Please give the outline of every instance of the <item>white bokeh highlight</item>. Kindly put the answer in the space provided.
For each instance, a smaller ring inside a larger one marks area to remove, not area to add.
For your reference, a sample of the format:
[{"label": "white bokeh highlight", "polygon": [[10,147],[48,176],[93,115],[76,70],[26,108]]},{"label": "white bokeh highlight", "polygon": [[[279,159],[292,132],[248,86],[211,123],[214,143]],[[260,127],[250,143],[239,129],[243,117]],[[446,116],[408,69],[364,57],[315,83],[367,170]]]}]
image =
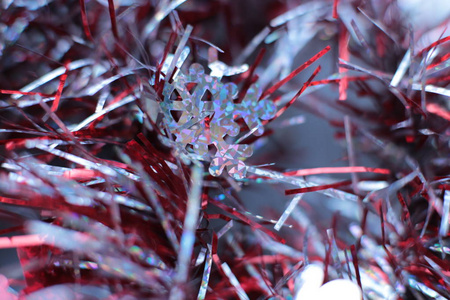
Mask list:
[{"label": "white bokeh highlight", "polygon": [[362,300],[362,292],[359,286],[355,283],[346,279],[338,279],[330,281],[323,285],[324,275],[323,266],[315,263],[307,266],[297,279],[297,290],[295,294],[294,300],[331,300],[329,299],[338,300]]}]

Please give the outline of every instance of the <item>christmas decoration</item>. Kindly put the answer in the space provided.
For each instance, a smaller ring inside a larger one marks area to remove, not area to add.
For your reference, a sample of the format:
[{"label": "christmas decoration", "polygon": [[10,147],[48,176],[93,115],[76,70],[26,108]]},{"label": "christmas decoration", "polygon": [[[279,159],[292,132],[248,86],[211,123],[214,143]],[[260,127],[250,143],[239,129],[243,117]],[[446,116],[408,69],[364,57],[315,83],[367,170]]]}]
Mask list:
[{"label": "christmas decoration", "polygon": [[170,0],[146,1],[111,0],[49,1],[1,1],[0,6],[0,299],[398,299],[449,299],[450,130],[449,5],[445,0],[415,1],[379,1],[345,0],[290,1]]}]

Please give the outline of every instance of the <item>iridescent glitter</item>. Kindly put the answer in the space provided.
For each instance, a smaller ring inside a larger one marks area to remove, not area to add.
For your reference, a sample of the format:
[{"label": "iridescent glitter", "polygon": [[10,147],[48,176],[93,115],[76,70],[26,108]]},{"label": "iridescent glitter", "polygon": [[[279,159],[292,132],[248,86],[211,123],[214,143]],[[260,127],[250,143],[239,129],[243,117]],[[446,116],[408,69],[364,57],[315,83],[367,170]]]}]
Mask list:
[{"label": "iridescent glitter", "polygon": [[[251,133],[260,136],[264,131],[261,120],[270,120],[275,114],[277,108],[271,100],[259,100],[262,91],[257,84],[251,85],[241,103],[234,102],[238,95],[238,87],[232,83],[222,83],[220,79],[224,72],[212,72],[209,76],[201,65],[194,63],[189,68],[187,74],[179,73],[174,79],[172,83],[166,83],[163,93],[164,99],[161,105],[169,131],[175,136],[176,146],[189,156],[210,162],[209,171],[211,175],[218,176],[222,174],[224,167],[235,179],[242,179],[246,173],[246,164],[242,161],[252,155],[252,148],[248,145],[233,143],[230,139],[237,136],[242,131],[236,120],[241,119],[245,122]],[[209,150],[215,148],[215,153]]]}]

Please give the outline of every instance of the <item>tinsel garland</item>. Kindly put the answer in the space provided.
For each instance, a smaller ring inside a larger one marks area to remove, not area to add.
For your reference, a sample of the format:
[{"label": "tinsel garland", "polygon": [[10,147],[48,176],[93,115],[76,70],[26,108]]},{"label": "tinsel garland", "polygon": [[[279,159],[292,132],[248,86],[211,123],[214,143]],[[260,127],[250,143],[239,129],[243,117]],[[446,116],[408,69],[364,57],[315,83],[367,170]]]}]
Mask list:
[{"label": "tinsel garland", "polygon": [[[328,0],[303,1],[239,0],[78,0],[2,0],[0,6],[0,300],[35,299],[297,299],[450,299],[450,101],[450,6],[448,1]],[[305,152],[315,153],[319,160],[311,161]],[[306,136],[294,133],[301,126]]]}]

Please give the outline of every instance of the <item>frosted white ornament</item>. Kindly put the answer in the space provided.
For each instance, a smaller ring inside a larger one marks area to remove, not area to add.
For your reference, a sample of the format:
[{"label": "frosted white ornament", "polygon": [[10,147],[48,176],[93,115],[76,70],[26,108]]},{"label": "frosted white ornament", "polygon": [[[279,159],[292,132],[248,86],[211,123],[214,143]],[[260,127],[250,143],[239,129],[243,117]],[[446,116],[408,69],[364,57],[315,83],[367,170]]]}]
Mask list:
[{"label": "frosted white ornament", "polygon": [[319,288],[315,297],[310,299],[319,300],[331,300],[329,299],[338,300],[362,300],[362,293],[360,287],[355,283],[349,280],[345,279],[337,279],[329,282],[325,284]]},{"label": "frosted white ornament", "polygon": [[305,269],[300,275],[298,279],[299,281],[299,287],[294,299],[297,300],[310,300],[316,299],[315,296],[317,293],[323,282],[324,276],[323,267],[317,264],[309,264]]}]

